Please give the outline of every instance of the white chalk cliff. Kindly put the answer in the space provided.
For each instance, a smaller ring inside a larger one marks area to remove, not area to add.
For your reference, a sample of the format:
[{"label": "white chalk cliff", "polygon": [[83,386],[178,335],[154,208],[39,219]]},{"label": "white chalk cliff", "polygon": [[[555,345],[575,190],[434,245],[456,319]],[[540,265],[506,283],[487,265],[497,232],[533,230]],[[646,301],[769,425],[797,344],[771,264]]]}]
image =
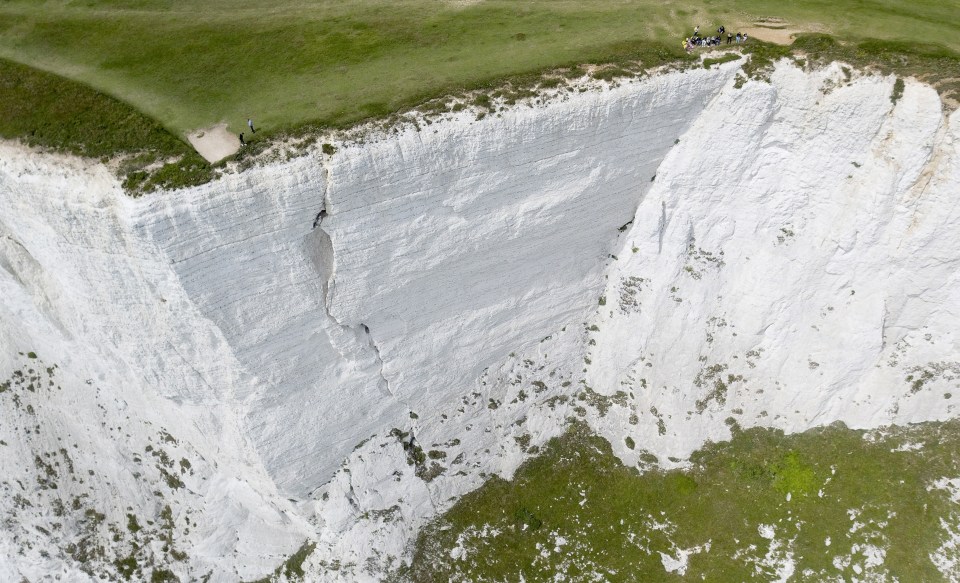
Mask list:
[{"label": "white chalk cliff", "polygon": [[[956,417],[955,402],[942,397],[960,380],[960,116],[945,111],[934,89],[911,80],[895,104],[892,78],[860,74],[847,82],[838,65],[810,72],[782,62],[767,81],[736,82],[739,62],[560,94],[546,103],[520,105],[478,120],[474,112],[338,145],[338,149],[250,169],[192,189],[128,199],[106,167],[0,145],[0,381],[11,379],[0,395],[0,580],[96,580],[92,573],[121,573],[131,555],[143,579],[160,566],[184,580],[234,581],[262,578],[309,540],[314,549],[303,565],[311,580],[374,580],[401,560],[418,527],[492,474],[510,476],[534,446],[562,432],[566,417],[583,415],[628,465],[643,451],[682,460],[706,441],[729,437],[727,420],[798,431],[839,420],[857,428]],[[404,442],[444,454],[410,466]]]}]

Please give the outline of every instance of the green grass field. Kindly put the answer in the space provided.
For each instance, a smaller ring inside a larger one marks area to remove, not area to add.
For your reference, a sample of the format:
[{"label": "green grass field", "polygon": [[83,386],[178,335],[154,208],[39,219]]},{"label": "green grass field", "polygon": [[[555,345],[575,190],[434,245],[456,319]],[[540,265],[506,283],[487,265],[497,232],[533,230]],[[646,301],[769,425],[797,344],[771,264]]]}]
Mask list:
[{"label": "green grass field", "polygon": [[[260,130],[236,159],[250,160],[276,137],[350,125],[369,118],[382,118],[440,96],[513,84],[518,96],[536,83],[542,72],[583,63],[614,63],[629,71],[692,58],[681,50],[681,40],[698,23],[706,33],[722,22],[731,32],[750,25],[761,31],[817,31],[841,40],[842,46],[808,38],[804,45],[826,58],[845,58],[856,64],[881,64],[881,70],[899,74],[919,73],[947,80],[949,90],[960,93],[960,2],[924,0],[842,1],[698,0],[665,4],[654,0],[446,0],[380,0],[304,1],[198,0],[190,3],[161,0],[5,0],[0,3],[0,135],[35,145],[103,159],[123,157],[119,172],[129,193],[200,184],[218,173],[184,142],[186,133],[226,121],[234,133],[245,130],[245,120],[252,116]],[[744,50],[753,51],[761,64],[784,52],[752,41]],[[601,74],[610,77],[625,70],[610,69]]]},{"label": "green grass field", "polygon": [[960,4],[954,1],[843,1],[802,0],[794,2],[707,0],[664,3],[653,0],[553,0],[407,1],[359,0],[330,1],[278,0],[270,3],[241,0],[197,0],[189,3],[157,0],[7,0],[0,4],[0,56],[86,83],[136,107],[178,135],[225,120],[238,132],[250,115],[267,131],[312,122],[341,125],[372,115],[382,115],[427,96],[563,63],[601,61],[635,49],[637,43],[660,41],[677,50],[680,39],[699,23],[705,31],[724,21],[731,30],[763,17],[783,18],[794,28],[823,30],[845,39],[877,38],[939,43],[960,51]]},{"label": "green grass field", "polygon": [[[413,565],[395,574],[395,581],[461,581],[465,582],[536,581],[770,581],[790,553],[798,581],[943,581],[931,558],[949,538],[947,525],[956,530],[960,516],[948,490],[933,485],[960,472],[960,423],[950,421],[875,432],[869,436],[838,425],[789,436],[768,428],[737,431],[730,442],[709,445],[693,456],[690,471],[649,471],[645,473],[624,466],[612,455],[609,444],[578,425],[520,468],[511,482],[496,478],[461,499],[452,509],[422,530],[416,544]],[[666,573],[661,553],[676,558],[680,549],[693,549],[684,575]],[[956,550],[946,549],[946,556],[956,558]],[[878,548],[884,555],[877,565]]]}]

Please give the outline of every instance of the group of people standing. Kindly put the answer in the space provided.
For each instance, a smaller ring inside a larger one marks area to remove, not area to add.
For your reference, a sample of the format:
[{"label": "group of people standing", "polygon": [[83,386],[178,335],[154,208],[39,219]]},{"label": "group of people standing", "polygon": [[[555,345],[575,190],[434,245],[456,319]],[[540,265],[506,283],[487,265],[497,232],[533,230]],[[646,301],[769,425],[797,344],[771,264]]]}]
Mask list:
[{"label": "group of people standing", "polygon": [[745,43],[748,38],[748,34],[737,32],[735,35],[726,31],[724,26],[721,25],[717,31],[717,35],[705,37],[700,35],[699,26],[695,27],[693,36],[684,39],[683,44],[684,48],[687,52],[691,52],[695,47],[701,47],[720,46],[723,42],[723,35],[726,33],[726,44],[731,44],[735,41],[738,44]]}]

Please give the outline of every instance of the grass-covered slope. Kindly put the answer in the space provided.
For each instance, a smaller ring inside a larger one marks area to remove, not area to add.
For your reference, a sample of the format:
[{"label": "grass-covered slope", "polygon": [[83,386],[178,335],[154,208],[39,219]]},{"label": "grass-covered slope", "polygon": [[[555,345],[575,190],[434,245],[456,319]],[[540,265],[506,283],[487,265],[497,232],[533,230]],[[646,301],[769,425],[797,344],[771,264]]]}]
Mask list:
[{"label": "grass-covered slope", "polygon": [[663,581],[669,580],[768,581],[793,573],[797,581],[856,580],[940,581],[942,567],[960,558],[949,542],[959,519],[955,504],[960,468],[960,424],[953,421],[863,433],[839,425],[790,436],[768,429],[736,431],[731,442],[709,445],[693,457],[690,471],[639,471],[623,466],[612,454],[608,443],[579,426],[548,444],[543,453],[520,468],[511,482],[495,479],[461,499],[453,508],[422,531],[416,545],[413,566],[397,576],[401,581],[545,581],[562,580]]},{"label": "grass-covered slope", "polygon": [[243,131],[247,117],[252,117],[267,131],[313,122],[337,125],[391,112],[429,96],[566,63],[610,60],[656,42],[667,48],[658,57],[681,56],[680,41],[698,23],[704,32],[723,22],[732,30],[764,18],[767,26],[827,32],[851,41],[873,38],[890,41],[937,43],[960,51],[960,13],[954,2],[892,0],[863,2],[804,0],[786,3],[763,0],[699,0],[665,3],[648,0],[607,1],[505,0],[346,0],[341,2],[286,0],[267,3],[248,0],[200,0],[186,4],[162,0],[91,0],[83,2],[60,0],[9,0],[0,4],[0,55],[78,80],[124,100],[178,133],[226,120],[233,131]]},{"label": "grass-covered slope", "polygon": [[121,154],[125,158],[119,163],[128,188],[135,190],[158,186],[167,188],[194,184],[207,180],[211,173],[211,167],[187,144],[173,135],[157,122],[127,104],[87,86],[56,75],[0,59],[0,136],[11,139],[19,139],[27,144],[91,158],[110,159]]},{"label": "grass-covered slope", "polygon": [[159,123],[116,99],[69,80],[8,61],[0,61],[0,107],[4,108],[0,120],[0,133],[7,137],[22,137],[32,145],[53,147],[88,157],[112,156],[118,150],[131,151],[143,148],[148,144],[159,153],[170,155],[183,155],[189,147],[165,130]]}]

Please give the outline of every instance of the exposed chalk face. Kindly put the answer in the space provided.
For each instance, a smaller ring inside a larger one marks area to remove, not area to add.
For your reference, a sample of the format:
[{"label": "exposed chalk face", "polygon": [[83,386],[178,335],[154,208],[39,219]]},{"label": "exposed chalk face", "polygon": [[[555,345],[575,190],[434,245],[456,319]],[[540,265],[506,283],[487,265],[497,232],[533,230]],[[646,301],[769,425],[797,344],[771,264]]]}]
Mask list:
[{"label": "exposed chalk face", "polygon": [[[796,431],[838,420],[860,427],[954,417],[938,396],[959,380],[957,252],[960,117],[945,115],[935,91],[910,81],[896,106],[890,101],[893,79],[863,76],[843,85],[839,66],[811,73],[783,63],[767,82],[734,86],[737,62],[717,68],[668,73],[531,107],[521,105],[477,121],[472,113],[305,157],[249,170],[197,188],[128,200],[103,168],[2,146],[0,160],[0,377],[6,378],[34,350],[78,390],[71,398],[56,396],[36,415],[53,439],[87,435],[75,457],[102,469],[138,513],[156,514],[149,483],[131,477],[133,455],[159,427],[173,435],[194,469],[169,502],[201,524],[177,535],[194,551],[177,573],[253,579],[271,571],[308,538],[318,543],[305,568],[320,580],[377,580],[379,570],[401,556],[417,527],[492,474],[509,476],[530,451],[562,430],[565,417],[582,414],[628,464],[637,463],[641,450],[682,460],[706,440],[729,436],[726,419]],[[8,439],[3,432],[19,417],[0,407],[0,463],[30,481],[37,441]],[[52,565],[33,552],[0,572],[33,577]],[[16,548],[36,533],[0,531],[0,550]],[[102,483],[100,508],[117,506]],[[126,521],[123,507],[108,511],[108,520]],[[12,502],[0,500],[0,512],[13,512]],[[354,567],[325,570],[334,560]],[[131,437],[109,432],[120,424]]]},{"label": "exposed chalk face", "polygon": [[[792,68],[780,68],[769,84],[744,87],[754,104],[749,108],[739,91],[723,92],[666,158],[610,273],[606,293],[613,307],[599,310],[588,383],[601,392],[634,391],[642,410],[653,406],[672,419],[664,436],[648,425],[638,441],[661,443],[662,452],[682,458],[706,439],[723,437],[718,425],[704,422],[704,415],[720,422],[738,408],[744,425],[772,423],[791,432],[840,419],[855,427],[954,416],[946,408],[930,407],[943,392],[956,387],[944,377],[960,377],[958,342],[952,321],[960,294],[956,275],[942,269],[958,230],[956,117],[945,119],[936,93],[928,87],[913,84],[895,109],[889,98],[889,79],[864,79],[824,94],[818,78]],[[916,392],[906,377],[921,378],[926,372],[938,380]]]},{"label": "exposed chalk face", "polygon": [[[631,221],[662,159],[714,95],[732,77],[732,69],[669,75],[605,92],[584,95],[544,108],[519,108],[476,124],[448,123],[404,133],[395,139],[345,150],[330,164],[330,216],[322,225],[332,239],[335,268],[329,302],[330,313],[343,325],[367,324],[383,358],[391,393],[416,410],[473,387],[481,370],[519,347],[544,337],[567,323],[581,320],[602,286],[603,263],[612,250],[618,228]],[[685,83],[693,83],[699,91],[684,91]]]}]

